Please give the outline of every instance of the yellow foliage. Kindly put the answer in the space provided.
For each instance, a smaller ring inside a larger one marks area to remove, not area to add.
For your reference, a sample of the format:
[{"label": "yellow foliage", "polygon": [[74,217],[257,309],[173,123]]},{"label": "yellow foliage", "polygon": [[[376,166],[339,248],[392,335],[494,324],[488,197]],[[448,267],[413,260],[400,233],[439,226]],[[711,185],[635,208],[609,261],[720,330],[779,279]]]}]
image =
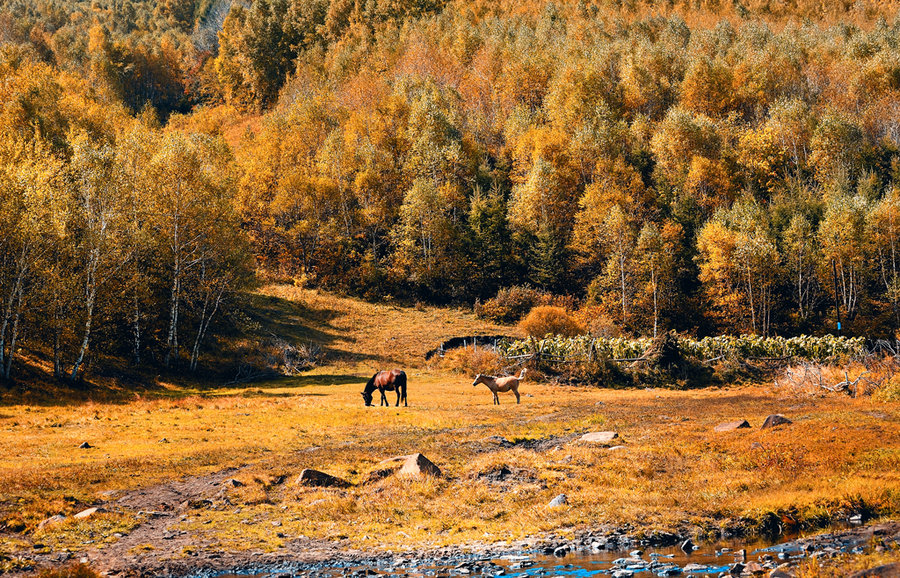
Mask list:
[{"label": "yellow foliage", "polygon": [[532,309],[526,317],[519,323],[519,327],[529,336],[543,337],[549,334],[567,336],[573,336],[584,333],[584,328],[561,307],[549,306],[539,306]]}]

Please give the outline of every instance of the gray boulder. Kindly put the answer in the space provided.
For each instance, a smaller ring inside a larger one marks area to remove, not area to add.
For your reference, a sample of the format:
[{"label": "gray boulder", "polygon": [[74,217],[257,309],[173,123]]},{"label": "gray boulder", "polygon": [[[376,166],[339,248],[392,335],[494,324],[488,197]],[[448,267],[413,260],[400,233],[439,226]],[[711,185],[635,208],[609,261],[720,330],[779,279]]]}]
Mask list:
[{"label": "gray boulder", "polygon": [[350,483],[342,479],[320,471],[312,469],[304,469],[297,479],[297,484],[314,487],[348,487]]}]

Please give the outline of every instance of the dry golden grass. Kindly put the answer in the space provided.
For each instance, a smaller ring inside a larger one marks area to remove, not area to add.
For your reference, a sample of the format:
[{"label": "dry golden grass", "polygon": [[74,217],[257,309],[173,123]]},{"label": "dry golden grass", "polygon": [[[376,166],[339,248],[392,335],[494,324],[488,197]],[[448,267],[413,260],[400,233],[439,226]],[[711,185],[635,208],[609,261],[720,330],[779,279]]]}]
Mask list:
[{"label": "dry golden grass", "polygon": [[[875,552],[859,555],[842,555],[836,559],[810,560],[799,566],[797,574],[799,578],[843,578],[857,571],[871,569],[879,566],[891,564],[900,564],[900,550],[888,549],[881,552]],[[895,574],[880,574],[886,576]]]},{"label": "dry golden grass", "polygon": [[326,348],[331,364],[344,369],[382,369],[388,364],[418,367],[424,365],[424,355],[445,340],[457,336],[504,334],[523,336],[517,329],[486,322],[467,310],[424,306],[408,307],[381,303],[377,304],[339,297],[318,291],[289,285],[270,284],[261,288],[257,293],[280,304],[289,303],[303,305],[295,314],[307,330],[297,335],[320,343]]},{"label": "dry golden grass", "polygon": [[[647,530],[695,526],[711,531],[738,517],[762,525],[774,515],[789,524],[822,522],[837,513],[861,510],[890,515],[900,511],[900,403],[842,396],[807,398],[767,385],[697,390],[612,390],[566,387],[525,380],[521,406],[504,394],[496,407],[487,388],[471,388],[469,378],[423,364],[421,355],[446,336],[504,329],[486,328],[468,314],[436,309],[393,309],[291,288],[267,287],[265,294],[303,300],[308,309],[328,313],[314,330],[330,333],[331,364],[298,377],[197,393],[172,391],[157,399],[55,406],[17,405],[0,407],[0,534],[24,549],[40,520],[57,513],[72,514],[112,490],[124,491],[236,466],[242,486],[227,489],[228,509],[196,509],[182,525],[210,548],[276,550],[293,537],[344,539],[359,546],[430,547],[481,540],[496,541],[593,525],[629,522]],[[109,541],[136,521],[128,516],[105,514],[94,522],[46,527],[39,536],[43,543],[77,550],[86,540]],[[370,371],[393,364],[404,366],[409,373],[409,408],[364,407],[359,393]],[[392,478],[361,485],[375,464],[385,458],[419,451],[443,469],[444,478],[415,481]],[[309,466],[360,484],[346,489],[316,489],[295,485],[296,475]],[[599,430],[617,430],[626,449],[614,451],[576,442],[581,433]],[[715,424],[747,418],[755,428],[715,434]],[[758,429],[766,415],[784,413],[794,424],[767,430]],[[569,505],[548,511],[544,506],[560,492],[568,495]],[[504,466],[513,473],[501,482],[489,482],[488,475]],[[493,435],[520,443],[508,448],[489,439]],[[86,440],[93,449],[77,449]]]}]

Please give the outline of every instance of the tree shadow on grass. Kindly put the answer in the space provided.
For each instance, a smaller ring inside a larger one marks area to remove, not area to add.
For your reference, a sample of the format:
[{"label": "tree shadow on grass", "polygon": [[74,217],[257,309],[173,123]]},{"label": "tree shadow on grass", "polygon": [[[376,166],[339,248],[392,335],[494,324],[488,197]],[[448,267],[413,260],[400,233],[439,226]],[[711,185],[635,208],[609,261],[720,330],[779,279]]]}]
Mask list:
[{"label": "tree shadow on grass", "polygon": [[317,308],[311,307],[307,304],[274,296],[251,294],[249,300],[248,317],[259,329],[254,332],[257,339],[262,340],[273,338],[281,339],[293,345],[304,343],[311,343],[321,346],[326,358],[353,362],[376,361],[380,360],[379,356],[355,351],[348,351],[337,347],[338,342],[351,347],[357,342],[355,338],[342,332],[331,323],[345,313],[326,307]]}]

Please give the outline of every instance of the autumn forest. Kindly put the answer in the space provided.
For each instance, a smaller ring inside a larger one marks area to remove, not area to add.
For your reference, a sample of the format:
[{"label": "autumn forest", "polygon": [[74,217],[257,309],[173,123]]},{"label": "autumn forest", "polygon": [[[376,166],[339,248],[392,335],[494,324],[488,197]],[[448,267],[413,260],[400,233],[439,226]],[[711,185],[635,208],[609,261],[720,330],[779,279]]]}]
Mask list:
[{"label": "autumn forest", "polygon": [[900,21],[895,3],[757,0],[529,0],[0,0],[0,377],[14,379],[23,356],[41,358],[58,378],[79,382],[89,366],[113,358],[135,365],[195,370],[220,335],[241,333],[242,294],[261,279],[277,279],[373,300],[473,305],[490,301],[501,290],[522,285],[567,298],[574,307],[625,334],[643,336],[671,329],[699,336],[726,333],[781,335],[837,333],[892,338],[900,327]]}]

